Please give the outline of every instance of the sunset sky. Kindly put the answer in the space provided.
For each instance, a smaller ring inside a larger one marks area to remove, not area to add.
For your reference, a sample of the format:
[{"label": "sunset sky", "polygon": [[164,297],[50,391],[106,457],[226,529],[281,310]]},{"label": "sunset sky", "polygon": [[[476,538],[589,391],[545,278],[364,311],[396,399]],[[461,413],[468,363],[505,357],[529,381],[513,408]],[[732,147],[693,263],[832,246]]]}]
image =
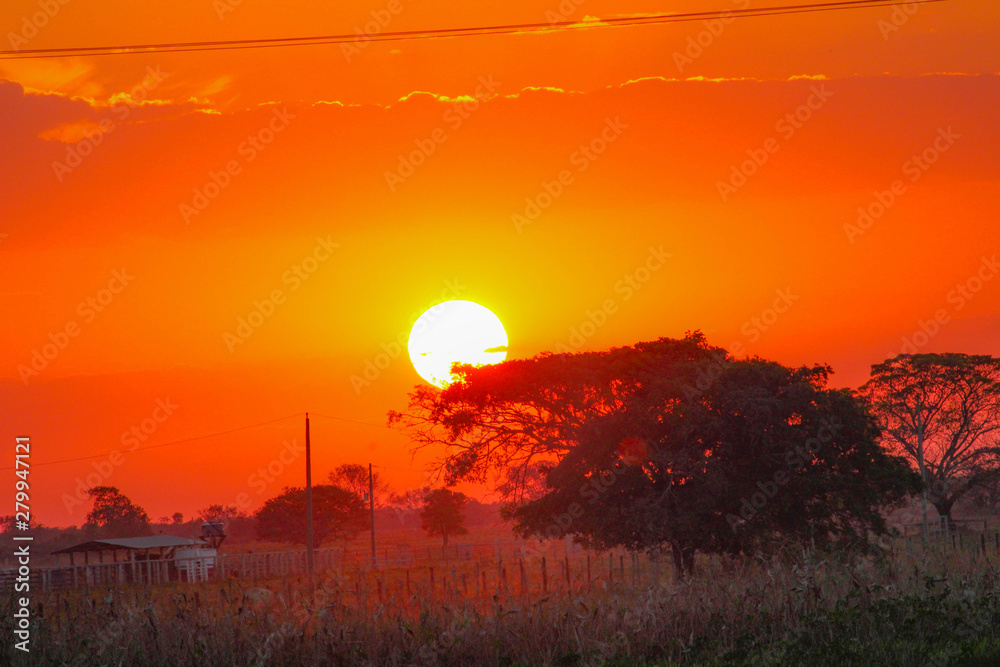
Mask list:
[{"label": "sunset sky", "polygon": [[[207,52],[0,60],[0,303],[7,319],[0,331],[0,437],[32,436],[33,514],[46,525],[81,524],[89,506],[75,498],[89,480],[116,486],[156,518],[220,503],[255,508],[286,485],[303,484],[304,457],[284,442],[302,444],[304,411],[355,421],[313,418],[314,479],[343,462],[374,463],[399,491],[425,483],[426,454],[411,461],[407,437],[384,427],[387,410],[405,408],[407,392],[420,381],[401,343],[422,311],[443,299],[467,299],[489,307],[506,326],[510,359],[559,350],[597,350],[701,329],[714,345],[791,364],[830,363],[835,386],[859,386],[873,363],[907,350],[1000,354],[999,5],[983,0],[952,0],[935,4],[716,21],[495,36]],[[788,1],[683,0],[669,3],[550,0],[472,3],[399,0],[331,3],[189,0],[161,3],[68,0],[34,30],[38,0],[8,0],[0,11],[0,50],[93,46],[354,33],[381,17],[384,32],[608,17],[799,3]],[[135,426],[143,448],[291,416],[299,417],[195,441],[130,453]]]}]

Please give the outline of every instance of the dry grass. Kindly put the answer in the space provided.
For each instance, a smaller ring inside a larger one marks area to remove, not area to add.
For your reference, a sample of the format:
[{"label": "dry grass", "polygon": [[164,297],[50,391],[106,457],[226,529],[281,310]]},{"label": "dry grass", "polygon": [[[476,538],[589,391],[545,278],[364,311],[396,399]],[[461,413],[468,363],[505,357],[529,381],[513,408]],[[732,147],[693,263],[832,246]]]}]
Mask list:
[{"label": "dry grass", "polygon": [[[312,596],[302,580],[288,579],[256,583],[234,581],[137,589],[50,594],[36,611],[30,664],[75,665],[423,665],[564,664],[945,665],[1000,664],[1000,603],[994,559],[979,553],[911,547],[880,559],[800,552],[767,561],[702,560],[696,577],[682,584],[649,575],[541,595],[537,581],[531,581],[532,594],[483,595],[413,586],[409,595],[399,586],[391,586],[371,575],[323,576]],[[7,641],[0,651],[1,664],[28,664]],[[9,637],[11,608],[1,610]]]}]

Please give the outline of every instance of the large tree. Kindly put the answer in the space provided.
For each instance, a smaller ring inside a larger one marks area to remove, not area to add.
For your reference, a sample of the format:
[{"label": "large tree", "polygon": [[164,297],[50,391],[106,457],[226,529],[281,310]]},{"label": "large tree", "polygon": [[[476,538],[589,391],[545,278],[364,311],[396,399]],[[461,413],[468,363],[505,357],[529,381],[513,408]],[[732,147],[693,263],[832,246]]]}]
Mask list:
[{"label": "large tree", "polygon": [[[870,379],[858,392],[871,406],[881,423],[883,440],[886,447],[909,458],[923,478],[925,497],[949,523],[954,503],[971,491],[989,487],[1000,476],[1000,360],[986,355],[946,354],[904,354],[872,366]],[[926,502],[924,520],[926,525]]]},{"label": "large tree", "polygon": [[462,509],[468,499],[465,495],[445,488],[429,491],[424,497],[424,505],[420,515],[422,529],[430,535],[443,537],[443,546],[447,547],[449,536],[467,534],[467,530],[464,526],[464,516]]},{"label": "large tree", "polygon": [[[319,545],[328,539],[350,539],[368,526],[368,515],[360,498],[349,490],[333,485],[318,485],[313,487],[313,527],[315,544]],[[306,490],[301,487],[286,487],[278,496],[268,499],[256,513],[258,538],[275,541],[302,544],[307,543],[306,516]]]},{"label": "large tree", "polygon": [[407,427],[420,446],[445,445],[441,464],[448,480],[493,478],[510,502],[507,512],[521,533],[555,537],[571,533],[587,545],[671,551],[679,574],[690,573],[697,551],[735,553],[765,548],[786,537],[809,537],[820,543],[864,539],[887,528],[878,509],[919,488],[919,480],[901,459],[886,455],[876,442],[878,430],[872,416],[848,391],[827,389],[828,367],[790,369],[764,360],[735,361],[695,332],[680,340],[664,339],[599,353],[548,355],[479,368],[460,367],[460,380],[441,391],[422,386],[413,391],[408,414],[390,413],[390,421]]},{"label": "large tree", "polygon": [[98,486],[87,490],[88,495],[94,504],[87,516],[84,528],[87,532],[108,538],[143,536],[151,534],[150,520],[145,510],[135,504],[115,487],[107,486]]}]

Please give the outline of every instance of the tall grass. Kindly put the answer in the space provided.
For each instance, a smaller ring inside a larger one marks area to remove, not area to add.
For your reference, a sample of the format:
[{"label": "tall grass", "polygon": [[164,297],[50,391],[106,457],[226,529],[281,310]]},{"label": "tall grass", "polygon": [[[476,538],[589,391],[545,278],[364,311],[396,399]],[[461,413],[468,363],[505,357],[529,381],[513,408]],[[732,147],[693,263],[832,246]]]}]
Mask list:
[{"label": "tall grass", "polygon": [[[803,551],[766,560],[704,559],[692,580],[622,580],[585,590],[531,596],[458,596],[446,601],[428,598],[422,589],[414,594],[386,593],[380,601],[369,579],[321,578],[312,594],[301,579],[274,580],[258,586],[242,581],[52,594],[36,600],[31,656],[15,651],[9,638],[0,649],[0,664],[89,665],[599,665],[1000,665],[1000,600],[995,563],[988,555],[916,549],[876,557]],[[12,601],[3,601],[3,636],[12,637]]]}]

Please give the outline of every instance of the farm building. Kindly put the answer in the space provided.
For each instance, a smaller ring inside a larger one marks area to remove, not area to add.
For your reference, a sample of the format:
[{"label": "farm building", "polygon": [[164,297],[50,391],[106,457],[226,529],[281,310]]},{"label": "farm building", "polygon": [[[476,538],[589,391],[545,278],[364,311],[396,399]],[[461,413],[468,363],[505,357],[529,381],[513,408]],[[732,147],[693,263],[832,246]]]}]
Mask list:
[{"label": "farm building", "polygon": [[68,554],[70,570],[74,576],[78,573],[76,566],[83,565],[83,573],[88,579],[87,584],[122,583],[134,581],[159,582],[174,580],[202,580],[207,578],[209,570],[214,567],[218,550],[208,541],[165,535],[126,538],[96,539],[53,552],[54,556]]}]

